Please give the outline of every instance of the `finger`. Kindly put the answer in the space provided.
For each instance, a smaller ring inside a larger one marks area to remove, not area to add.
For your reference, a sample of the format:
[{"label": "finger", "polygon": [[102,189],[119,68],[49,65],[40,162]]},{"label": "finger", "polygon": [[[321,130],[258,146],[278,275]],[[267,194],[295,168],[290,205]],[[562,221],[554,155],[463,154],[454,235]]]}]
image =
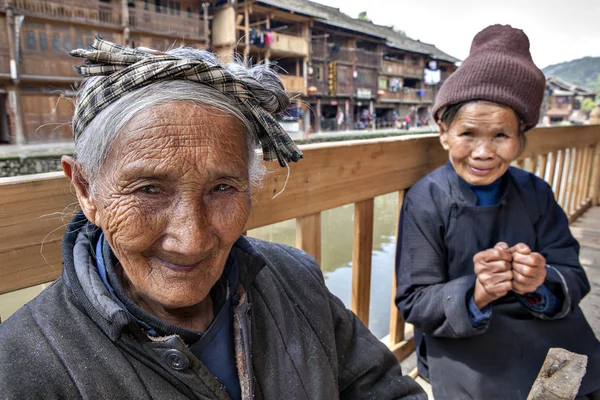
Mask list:
[{"label": "finger", "polygon": [[513,281],[514,279],[514,274],[512,270],[510,270],[505,272],[493,274],[491,275],[490,279],[493,283],[495,285],[508,281]]},{"label": "finger", "polygon": [[503,261],[498,260],[500,261],[494,261],[486,263],[485,262],[486,269],[484,269],[488,272],[493,273],[499,273],[507,271],[511,271],[513,268],[513,263],[512,263],[508,261]]},{"label": "finger", "polygon": [[513,290],[513,282],[511,281],[505,281],[497,284],[489,287],[490,288],[485,288],[486,292],[487,292],[497,298],[501,297],[505,295],[510,291]]},{"label": "finger", "polygon": [[510,248],[510,251],[513,253],[530,254],[531,252],[530,247],[523,243],[519,243]]},{"label": "finger", "polygon": [[526,276],[515,270],[513,270],[513,281],[521,285],[531,285],[535,284],[536,280],[535,278]]},{"label": "finger", "polygon": [[509,249],[509,247],[507,243],[503,242],[499,242],[493,247],[496,249],[504,250],[508,251]]},{"label": "finger", "polygon": [[504,250],[497,248],[492,248],[494,249],[489,249],[484,252],[483,257],[484,262],[492,262],[500,260],[511,262],[513,258],[513,254],[509,251]]},{"label": "finger", "polygon": [[527,265],[534,267],[545,267],[546,261],[542,255],[538,253],[532,253],[528,255],[525,255],[521,253],[513,253],[513,262],[516,262],[520,264]]},{"label": "finger", "polygon": [[522,275],[526,277],[532,278],[536,278],[539,274],[538,268],[534,266],[527,265],[515,262],[513,262],[512,265],[512,269]]},{"label": "finger", "polygon": [[535,292],[535,290],[538,288],[534,285],[529,285],[523,284],[516,282],[513,281],[512,286],[512,290],[518,294],[523,295],[524,295]]}]

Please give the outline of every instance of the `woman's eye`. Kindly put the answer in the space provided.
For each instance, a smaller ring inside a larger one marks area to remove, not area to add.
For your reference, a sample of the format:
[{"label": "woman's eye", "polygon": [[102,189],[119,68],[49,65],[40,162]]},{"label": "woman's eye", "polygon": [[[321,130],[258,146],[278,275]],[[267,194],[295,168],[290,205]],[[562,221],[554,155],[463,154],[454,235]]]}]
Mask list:
[{"label": "woman's eye", "polygon": [[212,190],[215,192],[224,192],[232,188],[230,185],[224,184],[219,184]]},{"label": "woman's eye", "polygon": [[498,133],[496,136],[496,138],[507,138],[508,136],[506,134],[502,133]]},{"label": "woman's eye", "polygon": [[160,192],[160,188],[157,186],[151,185],[147,185],[138,189],[141,193],[148,194],[157,194]]},{"label": "woman's eye", "polygon": [[464,132],[459,135],[461,136],[468,137],[472,137],[473,135],[472,133],[467,131],[468,132]]}]

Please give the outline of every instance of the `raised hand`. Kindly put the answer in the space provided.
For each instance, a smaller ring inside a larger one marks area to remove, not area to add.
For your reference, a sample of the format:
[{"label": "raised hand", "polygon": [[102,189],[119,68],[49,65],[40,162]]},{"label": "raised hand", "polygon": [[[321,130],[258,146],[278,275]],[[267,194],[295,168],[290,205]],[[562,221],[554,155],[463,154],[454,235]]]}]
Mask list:
[{"label": "raised hand", "polygon": [[500,242],[492,249],[485,250],[478,253],[473,257],[474,267],[474,271],[477,277],[474,293],[474,301],[477,307],[481,309],[493,301],[504,296],[511,290],[513,290],[513,254],[506,243]]},{"label": "raised hand", "polygon": [[527,245],[520,243],[509,249],[512,254],[513,291],[521,295],[534,292],[544,283],[546,276],[546,260],[541,254],[533,252]]}]

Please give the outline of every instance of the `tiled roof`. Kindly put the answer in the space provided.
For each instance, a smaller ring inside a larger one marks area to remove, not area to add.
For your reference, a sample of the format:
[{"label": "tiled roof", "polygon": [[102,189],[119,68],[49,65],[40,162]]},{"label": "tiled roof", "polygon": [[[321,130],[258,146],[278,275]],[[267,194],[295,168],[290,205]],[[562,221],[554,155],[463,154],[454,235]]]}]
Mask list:
[{"label": "tiled roof", "polygon": [[307,0],[256,0],[260,3],[312,17],[319,23],[373,36],[384,40],[389,47],[411,52],[425,54],[433,58],[453,63],[461,61],[436,48],[434,45],[421,42],[408,37],[390,27],[378,25],[353,18],[343,13],[338,9]]}]

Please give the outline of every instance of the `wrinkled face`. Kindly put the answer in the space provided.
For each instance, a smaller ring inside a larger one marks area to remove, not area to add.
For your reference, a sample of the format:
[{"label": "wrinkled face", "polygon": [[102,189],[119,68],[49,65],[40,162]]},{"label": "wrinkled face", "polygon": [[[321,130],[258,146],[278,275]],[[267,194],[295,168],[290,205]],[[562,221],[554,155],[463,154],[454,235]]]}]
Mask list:
[{"label": "wrinkled face", "polygon": [[141,296],[166,308],[175,308],[192,306],[202,301],[221,275],[231,247],[242,233],[251,209],[246,130],[235,118],[209,108],[180,102],[155,107],[143,112],[128,123],[113,144],[95,185],[92,197],[92,222],[101,227],[123,269],[129,289]]},{"label": "wrinkled face", "polygon": [[442,145],[449,153],[449,159],[458,175],[470,184],[477,185],[487,185],[492,183],[502,176],[519,153],[521,146],[518,118],[512,109],[489,102],[475,102],[464,105],[460,110],[449,128],[440,123],[440,141]]}]

